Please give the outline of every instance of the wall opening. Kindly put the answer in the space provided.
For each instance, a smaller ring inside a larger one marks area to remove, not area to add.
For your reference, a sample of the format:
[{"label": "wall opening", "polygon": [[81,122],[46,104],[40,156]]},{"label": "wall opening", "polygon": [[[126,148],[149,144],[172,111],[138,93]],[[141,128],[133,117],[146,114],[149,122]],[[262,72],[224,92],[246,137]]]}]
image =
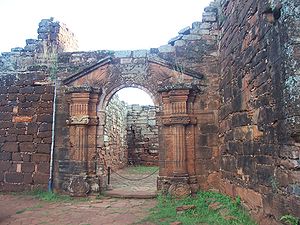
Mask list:
[{"label": "wall opening", "polygon": [[105,117],[104,132],[102,157],[105,165],[110,167],[114,170],[120,169],[128,165],[140,166],[158,166],[158,160],[159,149],[158,144],[158,128],[156,116],[158,109],[154,104],[150,96],[143,90],[136,88],[123,88],[115,93],[110,99],[105,109]]},{"label": "wall opening", "polygon": [[112,95],[105,108],[105,121],[103,129],[103,140],[102,159],[106,168],[111,167],[111,181],[110,186],[114,191],[123,190],[127,188],[137,191],[141,190],[155,193],[156,189],[156,182],[158,174],[158,159],[159,155],[158,132],[158,126],[156,116],[158,109],[154,104],[149,95],[143,90],[135,88],[123,88]]}]

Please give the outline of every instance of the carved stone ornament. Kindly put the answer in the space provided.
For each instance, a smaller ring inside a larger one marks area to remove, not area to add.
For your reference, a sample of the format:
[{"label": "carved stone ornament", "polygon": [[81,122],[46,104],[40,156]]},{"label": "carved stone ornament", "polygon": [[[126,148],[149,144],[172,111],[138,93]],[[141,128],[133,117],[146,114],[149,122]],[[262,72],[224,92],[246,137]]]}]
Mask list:
[{"label": "carved stone ornament", "polygon": [[177,117],[163,117],[162,120],[162,124],[165,125],[170,125],[179,124],[186,125],[191,123],[191,119],[190,116],[179,116]]},{"label": "carved stone ornament", "polygon": [[85,125],[89,124],[90,121],[89,116],[84,115],[84,116],[77,115],[79,116],[74,116],[70,117],[70,120],[68,122],[69,125]]},{"label": "carved stone ornament", "polygon": [[79,176],[80,177],[74,177],[72,178],[68,187],[68,190],[71,196],[78,197],[86,197],[90,190],[90,188],[89,184],[85,181],[83,177]]},{"label": "carved stone ornament", "polygon": [[170,189],[168,191],[170,195],[175,197],[177,198],[181,198],[189,196],[191,193],[191,189],[189,184],[185,183],[174,183],[168,188]]}]

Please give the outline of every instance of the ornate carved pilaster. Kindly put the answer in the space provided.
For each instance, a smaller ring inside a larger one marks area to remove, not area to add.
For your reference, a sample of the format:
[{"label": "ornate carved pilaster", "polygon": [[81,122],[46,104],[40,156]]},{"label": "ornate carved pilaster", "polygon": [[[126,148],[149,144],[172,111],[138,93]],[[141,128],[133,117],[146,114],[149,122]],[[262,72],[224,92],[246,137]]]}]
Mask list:
[{"label": "ornate carved pilaster", "polygon": [[[165,161],[164,173],[160,173],[160,177],[158,179],[158,189],[168,189],[169,193],[176,196],[182,196],[191,193],[190,181],[189,177],[195,175],[194,163],[192,163],[192,167],[186,163],[194,162],[194,133],[195,125],[197,122],[194,112],[194,103],[196,91],[193,87],[181,87],[169,87],[161,91],[162,101],[162,111],[160,115],[162,133],[162,142],[167,144],[162,145],[165,158],[160,159]],[[170,134],[172,137],[170,140]],[[173,163],[167,163],[171,161]]]},{"label": "ornate carved pilaster", "polygon": [[94,160],[96,152],[96,136],[98,121],[96,109],[100,93],[98,89],[87,87],[72,87],[67,90],[67,94],[69,95],[69,119],[67,122],[69,126],[70,136],[70,146],[71,146],[69,154],[70,156],[70,160],[81,162],[84,167],[85,172],[90,173],[94,173],[95,171]]}]

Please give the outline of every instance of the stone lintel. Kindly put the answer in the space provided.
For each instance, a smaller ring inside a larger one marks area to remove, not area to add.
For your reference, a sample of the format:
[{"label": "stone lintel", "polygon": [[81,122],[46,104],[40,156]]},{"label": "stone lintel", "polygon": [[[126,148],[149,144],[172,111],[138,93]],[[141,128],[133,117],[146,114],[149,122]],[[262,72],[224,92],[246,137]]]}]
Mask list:
[{"label": "stone lintel", "polygon": [[101,94],[101,92],[102,92],[100,88],[97,88],[89,86],[71,86],[73,87],[69,87],[66,89],[66,93],[68,94],[75,93],[90,93]]},{"label": "stone lintel", "polygon": [[199,92],[200,90],[198,86],[188,83],[178,83],[170,85],[169,85],[162,87],[157,91],[162,92],[167,92],[177,90],[191,90]]}]

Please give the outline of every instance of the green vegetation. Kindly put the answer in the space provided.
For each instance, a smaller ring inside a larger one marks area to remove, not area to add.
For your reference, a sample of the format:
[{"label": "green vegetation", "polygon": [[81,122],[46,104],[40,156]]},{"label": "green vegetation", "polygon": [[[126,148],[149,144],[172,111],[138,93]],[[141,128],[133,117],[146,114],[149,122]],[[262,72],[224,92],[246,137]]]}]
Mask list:
[{"label": "green vegetation", "polygon": [[45,190],[38,190],[40,189],[36,190],[24,193],[24,194],[33,196],[34,197],[40,200],[48,202],[78,202],[87,201],[90,199],[86,198],[73,198],[67,195],[58,194],[53,192],[43,191]]},{"label": "green vegetation", "polygon": [[[144,220],[150,221],[156,224],[169,224],[172,222],[179,221],[185,225],[200,224],[225,225],[241,225],[239,224],[248,225],[255,225],[256,223],[252,221],[247,212],[243,210],[240,204],[241,201],[239,197],[234,200],[233,201],[230,197],[222,195],[223,194],[212,192],[200,192],[194,197],[188,197],[184,199],[175,199],[168,196],[158,196],[158,204],[152,211],[149,217]],[[180,212],[176,212],[176,207],[182,206],[185,205],[194,205],[195,208]]]},{"label": "green vegetation", "polygon": [[38,204],[38,205],[31,207],[26,208],[24,209],[18,210],[17,209],[16,214],[20,214],[26,211],[32,211],[39,208],[42,208],[42,205]]},{"label": "green vegetation", "polygon": [[280,220],[285,223],[287,224],[294,225],[298,225],[298,224],[300,221],[299,219],[291,215],[285,215],[281,217]]},{"label": "green vegetation", "polygon": [[158,167],[156,166],[130,166],[129,168],[128,166],[128,171],[131,173],[148,173],[146,174],[152,173],[158,170]]}]

